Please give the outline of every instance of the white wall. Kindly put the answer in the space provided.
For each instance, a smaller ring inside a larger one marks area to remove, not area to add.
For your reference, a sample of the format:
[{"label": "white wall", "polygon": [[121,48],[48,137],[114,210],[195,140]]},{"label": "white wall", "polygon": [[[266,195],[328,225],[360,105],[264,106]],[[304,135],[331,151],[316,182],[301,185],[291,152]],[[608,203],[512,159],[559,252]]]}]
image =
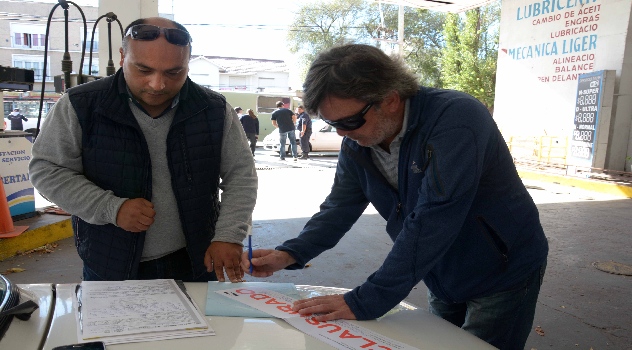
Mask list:
[{"label": "white wall", "polygon": [[207,60],[203,59],[192,59],[189,64],[189,77],[195,82],[201,85],[215,87],[219,85],[219,68]]},{"label": "white wall", "polygon": [[[233,81],[235,81],[235,77],[240,77],[244,78],[247,86],[253,91],[257,91],[257,88],[265,87],[264,92],[288,92],[290,87],[288,86],[289,78],[289,72],[254,72],[246,75],[239,75],[227,73],[220,75],[220,86],[224,89],[228,89],[231,84],[231,76]],[[264,78],[267,85],[269,86],[261,86],[259,78]]]},{"label": "white wall", "polygon": [[[109,12],[114,13],[124,29],[128,24],[137,19],[158,16],[158,0],[99,0],[98,11],[99,17]],[[100,75],[105,76],[109,57],[107,22],[105,17],[98,22],[99,34],[99,51],[100,63],[99,67]],[[116,71],[119,67],[120,58],[119,49],[122,43],[121,36],[121,30],[117,22],[113,21],[111,26],[112,40],[112,58]]]},{"label": "white wall", "polygon": [[542,136],[546,135],[571,136],[574,125],[574,110],[577,91],[577,78],[579,74],[602,70],[615,70],[617,77],[608,155],[606,167],[623,170],[626,150],[630,148],[630,123],[632,119],[631,99],[632,87],[628,80],[622,83],[621,77],[630,77],[631,71],[629,26],[632,0],[515,0],[503,2],[501,16],[499,50],[494,117],[505,136]]}]

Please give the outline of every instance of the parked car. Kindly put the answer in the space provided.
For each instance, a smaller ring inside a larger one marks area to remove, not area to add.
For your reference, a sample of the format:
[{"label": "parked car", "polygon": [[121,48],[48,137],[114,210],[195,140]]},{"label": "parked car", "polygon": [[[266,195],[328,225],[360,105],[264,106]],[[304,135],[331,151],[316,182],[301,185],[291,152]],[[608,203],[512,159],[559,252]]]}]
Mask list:
[{"label": "parked car", "polygon": [[[309,140],[310,152],[339,152],[343,137],[337,134],[336,129],[321,120],[312,120],[312,134]],[[278,128],[277,128],[264,138],[263,143],[264,149],[269,150],[280,151],[280,140]],[[300,144],[300,132],[296,130],[297,149],[298,153],[301,153]],[[286,141],[286,154],[291,154],[289,141]]]}]

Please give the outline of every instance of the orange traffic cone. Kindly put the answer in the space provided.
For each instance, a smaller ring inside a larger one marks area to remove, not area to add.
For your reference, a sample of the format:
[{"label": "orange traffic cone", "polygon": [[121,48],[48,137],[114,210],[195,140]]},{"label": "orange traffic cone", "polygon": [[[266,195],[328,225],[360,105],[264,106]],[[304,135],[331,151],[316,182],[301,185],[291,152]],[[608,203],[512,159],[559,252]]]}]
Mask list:
[{"label": "orange traffic cone", "polygon": [[28,229],[28,226],[14,226],[13,221],[11,217],[6,194],[4,189],[4,185],[0,177],[0,238],[6,238],[15,237],[21,234]]}]

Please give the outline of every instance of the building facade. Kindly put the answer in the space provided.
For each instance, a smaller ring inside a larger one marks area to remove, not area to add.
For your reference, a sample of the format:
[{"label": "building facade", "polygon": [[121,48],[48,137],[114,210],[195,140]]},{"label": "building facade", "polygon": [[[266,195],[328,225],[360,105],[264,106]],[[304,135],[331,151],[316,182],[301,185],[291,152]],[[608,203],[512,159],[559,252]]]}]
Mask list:
[{"label": "building facade", "polygon": [[285,62],[281,60],[275,60],[228,57],[193,55],[189,65],[190,70],[189,75],[192,80],[199,84],[217,91],[239,91],[262,92],[287,92],[291,90],[289,83],[289,69]]},{"label": "building facade", "polygon": [[592,168],[630,171],[632,164],[632,58],[632,0],[575,0],[559,1],[537,0],[518,0],[502,3],[494,117],[506,138],[527,137],[548,138],[555,136],[566,150],[565,164]]},{"label": "building facade", "polygon": [[[62,61],[65,51],[69,53],[72,64],[72,71],[78,74],[81,64],[82,46],[86,46],[83,64],[83,74],[99,75],[99,30],[97,29],[92,43],[92,33],[95,21],[98,17],[98,7],[81,6],[81,11],[70,3],[68,10],[68,32],[65,31],[65,22],[64,9],[55,3],[49,3],[30,1],[0,0],[0,66],[31,69],[35,72],[33,90],[25,92],[0,91],[0,96],[3,103],[3,113],[5,117],[14,108],[20,108],[22,113],[30,118],[38,116],[43,81],[45,73],[43,115],[47,112],[49,107],[59,98],[59,94],[55,92],[54,77],[62,74]],[[89,71],[91,41],[93,51],[91,63],[92,67]],[[49,26],[48,19],[54,7]],[[69,46],[66,50],[66,37]],[[86,24],[84,33],[84,15]],[[46,35],[48,29],[48,41]]]}]

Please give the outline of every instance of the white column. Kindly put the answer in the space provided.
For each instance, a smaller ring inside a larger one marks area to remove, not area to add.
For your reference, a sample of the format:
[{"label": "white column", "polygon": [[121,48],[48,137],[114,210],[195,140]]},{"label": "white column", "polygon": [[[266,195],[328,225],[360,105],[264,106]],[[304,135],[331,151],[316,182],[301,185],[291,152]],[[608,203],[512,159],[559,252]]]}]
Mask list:
[{"label": "white column", "polygon": [[[109,12],[113,12],[121,23],[123,29],[130,23],[135,20],[141,18],[154,17],[158,16],[158,0],[99,0],[99,6],[98,13],[99,17]],[[106,17],[99,21],[98,27],[99,31],[99,75],[105,76],[109,57],[109,49],[107,25]],[[112,21],[112,59],[116,70],[120,69],[120,55],[119,50],[121,46],[121,31],[117,21]]]}]

